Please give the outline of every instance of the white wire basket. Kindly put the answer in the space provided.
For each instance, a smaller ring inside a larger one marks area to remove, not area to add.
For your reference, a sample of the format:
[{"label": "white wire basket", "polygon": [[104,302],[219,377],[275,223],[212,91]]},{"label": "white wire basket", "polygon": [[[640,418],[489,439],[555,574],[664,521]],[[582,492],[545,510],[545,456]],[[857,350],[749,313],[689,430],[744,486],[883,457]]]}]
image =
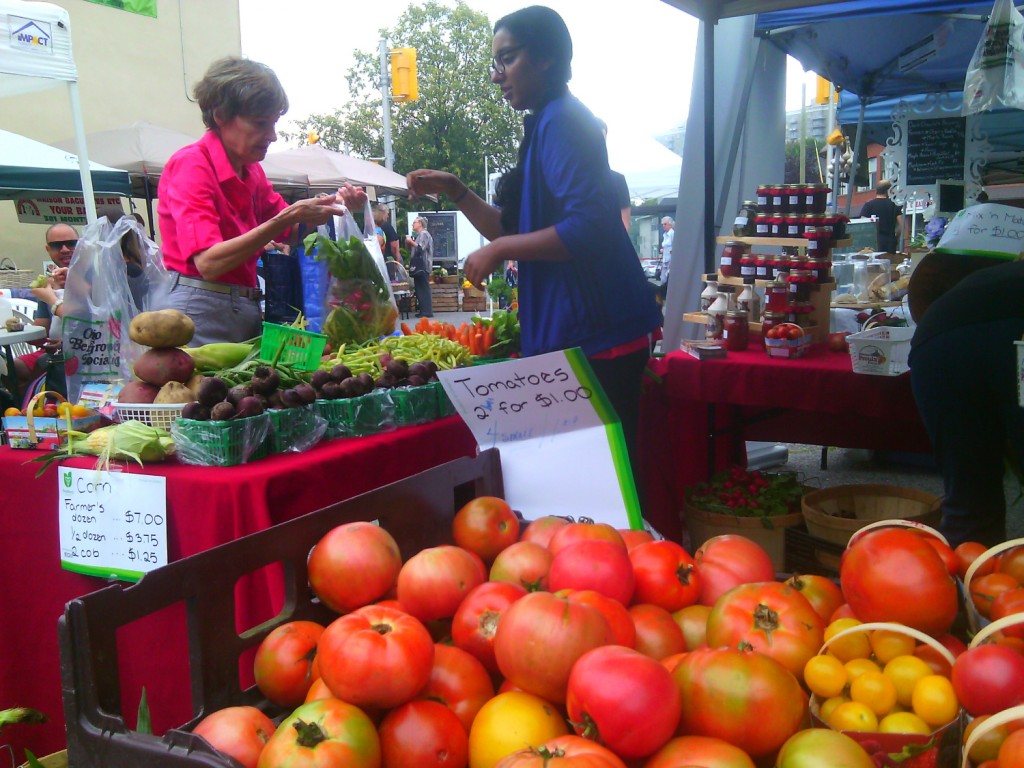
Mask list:
[{"label": "white wire basket", "polygon": [[853,372],[857,373],[888,376],[897,376],[909,370],[908,360],[914,329],[909,327],[877,326],[846,337],[849,344]]},{"label": "white wire basket", "polygon": [[162,429],[169,432],[176,419],[180,417],[185,404],[154,404],[124,403],[114,402],[114,421],[123,422],[134,420],[139,421],[150,426]]}]

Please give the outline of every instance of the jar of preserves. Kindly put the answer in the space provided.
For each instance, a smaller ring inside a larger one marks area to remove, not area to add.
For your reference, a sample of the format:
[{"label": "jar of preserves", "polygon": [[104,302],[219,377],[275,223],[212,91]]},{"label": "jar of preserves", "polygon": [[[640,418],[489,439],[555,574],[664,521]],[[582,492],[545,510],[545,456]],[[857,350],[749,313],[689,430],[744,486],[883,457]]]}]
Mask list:
[{"label": "jar of preserves", "polygon": [[766,213],[760,213],[755,216],[755,236],[762,237],[767,237],[771,235],[771,221],[773,217]]},{"label": "jar of preserves", "polygon": [[748,237],[755,236],[756,232],[756,218],[759,211],[757,204],[752,201],[744,201],[741,206],[734,221],[733,230],[734,235],[740,237]]},{"label": "jar of preserves", "polygon": [[770,265],[771,257],[766,254],[754,254],[755,274],[755,279],[768,280],[771,276],[771,269]]},{"label": "jar of preserves", "polygon": [[832,238],[833,243],[846,238],[847,226],[849,218],[843,214],[836,213],[827,215],[825,222],[827,226],[831,226],[833,231]]},{"label": "jar of preserves", "polygon": [[782,185],[769,185],[772,201],[772,211],[777,214],[785,213],[783,189]]},{"label": "jar of preserves", "polygon": [[783,222],[781,236],[791,238],[802,237],[804,229],[803,219],[802,215],[792,213],[783,215]]},{"label": "jar of preserves", "polygon": [[814,227],[806,228],[803,237],[808,240],[807,251],[809,257],[826,259],[830,257],[831,252],[833,231],[831,226],[816,226]]},{"label": "jar of preserves", "polygon": [[774,211],[773,199],[771,192],[771,185],[758,185],[756,193],[756,202],[759,209],[762,213],[768,214]]},{"label": "jar of preserves", "polygon": [[764,345],[764,339],[767,335],[769,330],[787,321],[785,312],[780,312],[766,311],[762,320],[761,327],[761,344]]},{"label": "jar of preserves", "polygon": [[792,269],[787,276],[786,282],[790,284],[810,284],[815,282],[815,274],[809,269]]},{"label": "jar of preserves", "polygon": [[756,259],[754,255],[747,253],[740,258],[740,278],[756,278]]},{"label": "jar of preserves", "polygon": [[723,247],[720,259],[720,271],[723,276],[728,277],[740,277],[740,261],[749,251],[749,246],[740,241],[727,241]]},{"label": "jar of preserves", "polygon": [[824,258],[810,258],[806,267],[814,274],[814,282],[819,283],[825,283],[829,281],[831,274],[831,260]]},{"label": "jar of preserves", "polygon": [[827,209],[827,203],[830,190],[827,185],[819,183],[813,184],[806,184],[803,186],[804,202],[804,209],[807,213],[824,214]]},{"label": "jar of preserves", "polygon": [[746,312],[740,308],[726,311],[723,334],[725,348],[730,351],[741,351],[747,348],[749,341],[749,325]]},{"label": "jar of preserves", "polygon": [[804,191],[804,185],[798,184],[788,184],[784,186],[783,192],[786,199],[784,204],[785,210],[793,214],[802,214],[806,212]]},{"label": "jar of preserves", "polygon": [[782,226],[784,218],[782,214],[778,213],[774,213],[769,219],[769,233],[771,237],[782,237]]},{"label": "jar of preserves", "polygon": [[768,284],[766,291],[766,312],[784,312],[788,301],[788,286],[786,282],[780,280],[776,280]]}]

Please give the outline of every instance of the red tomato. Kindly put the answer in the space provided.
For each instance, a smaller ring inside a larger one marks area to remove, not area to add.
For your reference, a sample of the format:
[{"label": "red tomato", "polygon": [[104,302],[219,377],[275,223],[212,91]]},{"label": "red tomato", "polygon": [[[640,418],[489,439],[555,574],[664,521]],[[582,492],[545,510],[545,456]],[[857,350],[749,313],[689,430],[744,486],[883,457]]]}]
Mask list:
[{"label": "red tomato", "polygon": [[606,540],[581,540],[563,547],[555,554],[548,576],[550,588],[554,591],[565,589],[595,590],[628,606],[634,591],[634,574],[630,558],[624,546]]},{"label": "red tomato", "polygon": [[324,699],[303,704],[283,721],[261,753],[258,768],[325,768],[329,766],[344,765],[348,768],[379,768],[381,761],[380,741],[376,729],[368,716],[357,707],[339,699]]},{"label": "red tomato", "polygon": [[780,751],[775,762],[776,768],[834,768],[841,765],[845,768],[873,768],[876,764],[866,750],[852,738],[844,733],[824,728],[811,728],[797,733],[788,739]]},{"label": "red tomato", "polygon": [[441,643],[435,645],[434,661],[428,682],[418,694],[418,698],[440,702],[453,711],[468,733],[473,720],[480,708],[494,696],[494,687],[487,670],[475,657],[459,648]]},{"label": "red tomato", "polygon": [[412,699],[428,681],[433,662],[434,644],[427,629],[414,617],[392,609],[367,606],[333,621],[321,634],[318,657],[321,676],[336,697],[352,704],[379,707],[392,707]]},{"label": "red tomato", "polygon": [[532,747],[512,753],[500,761],[494,768],[625,768],[623,761],[609,749],[584,738],[574,735],[556,737],[537,747]]},{"label": "red tomato", "polygon": [[52,403],[48,403],[43,406],[42,413],[43,416],[49,418],[56,418],[58,415],[58,409],[56,404]]},{"label": "red tomato", "polygon": [[[991,617],[993,621],[1015,614],[1024,614],[1024,588],[1017,588],[998,595],[993,602],[991,608]],[[1009,637],[1024,638],[1024,615],[1020,624],[1002,630],[1003,634]]]},{"label": "red tomato", "polygon": [[333,698],[333,694],[321,678],[317,678],[310,687],[303,702],[310,702],[318,699]]},{"label": "red tomato", "polygon": [[322,625],[309,621],[291,621],[272,630],[258,647],[254,661],[254,673],[256,685],[268,700],[283,707],[294,708],[303,702],[311,685],[319,676],[316,660],[317,644],[324,629]]},{"label": "red tomato", "polygon": [[[914,650],[914,655],[923,660],[932,668],[935,673],[948,678],[951,674],[952,667],[945,657],[929,645],[921,643]],[[967,647],[958,639],[949,633],[936,639],[943,645],[957,658]]]},{"label": "red tomato", "polygon": [[569,545],[584,540],[598,540],[607,541],[618,544],[625,553],[626,547],[621,536],[615,528],[605,523],[587,523],[577,522],[558,528],[552,536],[547,546],[554,555]]},{"label": "red tomato", "polygon": [[972,603],[979,614],[986,618],[991,618],[991,609],[996,598],[1003,593],[1019,588],[1017,581],[1010,575],[1006,573],[995,572],[979,577],[975,576],[970,583],[970,595]]},{"label": "red tomato", "polygon": [[317,596],[334,611],[344,613],[372,602],[384,596],[394,585],[402,564],[399,548],[392,536],[380,526],[367,522],[354,522],[339,526],[326,534],[312,550],[307,563],[310,585]]},{"label": "red tomato", "polygon": [[799,730],[807,714],[807,696],[794,676],[776,661],[760,653],[729,648],[707,649],[689,652],[672,673],[682,695],[682,708],[679,733],[683,735],[701,735],[721,739],[740,748],[753,758],[763,757],[777,751],[787,739]]},{"label": "red tomato", "polygon": [[635,649],[643,654],[659,661],[669,656],[686,650],[685,643],[682,631],[669,612],[659,606],[647,604],[631,605],[628,611],[633,620],[636,632]]},{"label": "red tomato", "polygon": [[779,662],[795,676],[801,676],[806,662],[817,653],[823,642],[824,622],[808,601],[800,592],[785,584],[776,581],[741,585],[724,594],[715,604],[708,619],[707,640],[709,647],[748,647],[769,656]]},{"label": "red tomato", "polygon": [[837,608],[831,615],[828,620],[829,624],[841,618],[857,618],[854,614],[852,609],[849,604],[845,602]]},{"label": "red tomato", "polygon": [[643,768],[679,768],[683,766],[698,766],[702,768],[755,768],[755,764],[744,751],[720,739],[700,736],[680,736],[671,740],[643,764]]},{"label": "red tomato", "polygon": [[671,738],[678,724],[681,707],[680,692],[668,670],[656,661],[631,649],[610,645],[592,650],[581,656],[572,669],[569,680],[566,704],[569,720],[578,734],[604,745],[626,760],[645,757],[655,752]]},{"label": "red tomato", "polygon": [[1000,554],[997,570],[1010,575],[1022,586],[1024,586],[1024,546],[1019,546]]},{"label": "red tomato", "polygon": [[844,604],[845,600],[839,587],[834,581],[824,576],[816,575],[794,575],[784,582],[789,586],[798,591],[812,606],[825,623],[829,623],[834,613]]},{"label": "red tomato", "polygon": [[527,590],[516,584],[504,581],[494,581],[481,584],[473,589],[466,597],[459,606],[452,623],[452,638],[455,645],[474,656],[490,671],[497,673],[498,669],[494,654],[494,638],[500,618],[510,605],[527,594]]},{"label": "red tomato", "polygon": [[942,559],[949,573],[953,577],[957,577],[959,565],[959,560],[954,550],[948,544],[928,533],[922,532],[920,535],[927,543],[933,547]]},{"label": "red tomato", "polygon": [[504,549],[519,539],[520,525],[518,517],[505,500],[491,496],[481,496],[470,501],[457,512],[453,521],[453,536],[455,544],[476,554],[486,562],[491,562]]},{"label": "red tomato", "polygon": [[570,524],[571,520],[565,517],[557,516],[544,516],[530,523],[521,534],[521,541],[526,541],[538,544],[546,548],[555,532],[559,529]]},{"label": "red tomato", "polygon": [[217,750],[231,756],[247,768],[256,768],[260,754],[275,731],[275,726],[272,720],[260,710],[251,706],[236,706],[214,711],[194,727],[193,733],[204,738]]},{"label": "red tomato", "polygon": [[498,626],[494,644],[497,663],[502,674],[516,686],[552,702],[564,702],[570,670],[575,661],[587,651],[612,642],[613,637],[608,623],[597,609],[543,592],[535,592],[521,598],[506,610]]},{"label": "red tomato", "polygon": [[789,340],[798,340],[805,334],[800,328],[796,327],[789,327],[785,329],[786,333],[786,338]]},{"label": "red tomato", "polygon": [[672,673],[687,653],[685,652],[676,653],[661,659],[659,663],[667,670]]},{"label": "red tomato", "polygon": [[627,547],[627,551],[632,551],[637,545],[654,541],[653,535],[649,532],[645,530],[629,529],[620,529],[618,531]]},{"label": "red tomato", "polygon": [[1024,766],[1024,731],[1018,730],[1013,732],[1005,739],[1000,747],[998,755],[998,765],[1002,768],[1014,768],[1017,766]]},{"label": "red tomato", "polygon": [[956,617],[958,598],[956,585],[936,551],[918,535],[902,528],[887,528],[872,531],[858,538],[846,551],[841,561],[840,576],[843,593],[857,617],[863,622],[894,621],[933,635],[946,634]]},{"label": "red tomato", "polygon": [[692,651],[699,647],[706,646],[707,621],[712,609],[711,607],[698,604],[678,610],[672,614],[674,620],[683,632],[685,647],[687,651]]},{"label": "red tomato", "polygon": [[455,714],[447,707],[435,701],[417,700],[402,705],[385,716],[379,729],[383,765],[393,768],[428,768],[433,765],[442,768],[465,768],[468,761],[468,732]]},{"label": "red tomato", "polygon": [[614,644],[630,648],[634,647],[636,643],[636,629],[631,615],[621,603],[614,599],[593,590],[567,591],[566,596],[569,600],[591,606],[600,611],[608,623],[612,631]]},{"label": "red tomato", "polygon": [[[970,541],[959,544],[954,550],[958,561],[957,574],[962,581],[965,577],[968,569],[978,557],[987,551],[987,547],[983,544],[976,542]],[[989,558],[979,569],[975,574],[975,578],[993,572],[995,564],[993,560]]]},{"label": "red tomato", "polygon": [[831,351],[838,352],[849,352],[849,344],[847,340],[848,332],[837,332],[835,333],[830,333],[828,337],[828,347]]},{"label": "red tomato", "polygon": [[957,658],[953,666],[951,678],[956,695],[964,709],[972,716],[991,714],[1024,702],[1024,657],[1009,648],[996,644],[988,644],[969,648]]},{"label": "red tomato", "polygon": [[779,339],[780,335],[781,329],[777,327],[771,327],[767,333],[767,338],[775,339]]},{"label": "red tomato", "polygon": [[443,618],[452,618],[463,599],[474,588],[486,580],[487,572],[482,560],[475,553],[448,544],[421,550],[406,561],[398,575],[397,591],[398,599],[404,610],[422,621]]},{"label": "red tomato", "polygon": [[706,542],[697,550],[695,559],[700,577],[701,590],[700,603],[711,607],[719,597],[733,587],[745,583],[770,581],[775,578],[775,569],[767,552],[754,541],[738,535],[727,534],[714,537]]},{"label": "red tomato", "polygon": [[635,585],[633,602],[658,605],[671,612],[696,603],[700,594],[699,577],[692,557],[680,545],[663,539],[639,545],[629,552],[629,558],[633,566]]},{"label": "red tomato", "polygon": [[519,541],[502,550],[494,560],[489,575],[490,581],[506,581],[515,583],[531,591],[548,590],[548,575],[553,557],[546,547],[534,542],[526,541]]}]

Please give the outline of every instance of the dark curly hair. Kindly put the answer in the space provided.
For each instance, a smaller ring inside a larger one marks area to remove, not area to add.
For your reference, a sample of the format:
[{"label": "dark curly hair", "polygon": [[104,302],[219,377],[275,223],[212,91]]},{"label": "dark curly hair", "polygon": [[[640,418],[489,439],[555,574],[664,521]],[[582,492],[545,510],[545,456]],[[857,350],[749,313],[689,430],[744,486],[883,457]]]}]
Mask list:
[{"label": "dark curly hair", "polygon": [[211,130],[217,130],[217,117],[226,122],[237,116],[279,116],[287,112],[289,104],[282,85],[273,70],[266,65],[245,58],[229,56],[215,61],[194,88],[194,97],[201,108],[203,123]]}]

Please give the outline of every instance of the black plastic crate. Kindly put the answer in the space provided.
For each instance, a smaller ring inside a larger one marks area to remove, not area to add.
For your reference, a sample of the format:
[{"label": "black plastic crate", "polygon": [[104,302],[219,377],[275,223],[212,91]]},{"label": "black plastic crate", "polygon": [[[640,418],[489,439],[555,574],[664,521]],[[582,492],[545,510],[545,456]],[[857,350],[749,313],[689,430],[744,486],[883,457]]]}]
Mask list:
[{"label": "black plastic crate", "polygon": [[784,547],[786,572],[797,574],[814,574],[838,578],[840,558],[845,547],[813,537],[808,532],[804,525],[788,527],[785,532]]},{"label": "black plastic crate", "polygon": [[[298,618],[327,623],[337,617],[310,594],[306,566],[307,554],[322,536],[338,525],[353,521],[377,521],[395,537],[404,559],[425,548],[451,542],[451,523],[456,511],[478,495],[504,496],[498,450],[489,450],[472,459],[466,457],[176,562],[150,572],[134,585],[114,584],[69,602],[59,623],[62,679],[69,763],[76,768],[162,768],[166,766],[215,766],[237,768],[237,762],[213,751],[190,731],[202,717],[225,706],[256,705],[273,715],[284,714],[265,701],[256,687],[241,690],[238,659],[253,650],[275,627]],[[193,718],[161,736],[142,734],[127,727],[119,688],[117,630],[132,622],[177,604],[186,606]],[[285,596],[283,609],[273,618],[240,634],[235,627],[235,586],[239,579],[276,564],[281,566]]]}]

